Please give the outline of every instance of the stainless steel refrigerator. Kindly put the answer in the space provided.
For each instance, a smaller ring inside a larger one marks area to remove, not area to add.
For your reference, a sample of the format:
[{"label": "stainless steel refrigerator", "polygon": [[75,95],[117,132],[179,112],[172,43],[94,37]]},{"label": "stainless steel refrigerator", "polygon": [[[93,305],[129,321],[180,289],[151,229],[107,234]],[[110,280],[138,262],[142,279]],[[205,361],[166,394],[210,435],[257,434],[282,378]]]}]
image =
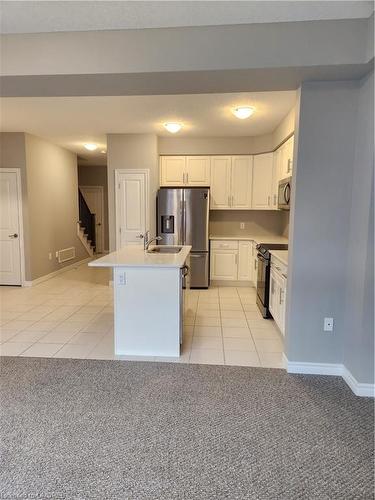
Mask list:
[{"label": "stainless steel refrigerator", "polygon": [[160,188],[158,192],[157,201],[157,234],[163,238],[158,244],[165,245],[192,245],[190,257],[190,288],[207,288],[209,284],[209,237],[208,233],[209,223],[209,188],[195,187],[197,188]]}]

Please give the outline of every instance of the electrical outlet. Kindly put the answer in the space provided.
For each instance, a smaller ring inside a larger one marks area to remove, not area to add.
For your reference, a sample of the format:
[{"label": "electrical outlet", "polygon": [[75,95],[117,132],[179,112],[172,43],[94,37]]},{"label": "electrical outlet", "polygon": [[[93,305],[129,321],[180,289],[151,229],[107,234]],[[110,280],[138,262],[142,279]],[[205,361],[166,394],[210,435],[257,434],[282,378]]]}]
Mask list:
[{"label": "electrical outlet", "polygon": [[245,229],[245,223],[244,222],[240,222],[240,229]]},{"label": "electrical outlet", "polygon": [[48,257],[51,262],[52,258],[52,253],[50,252],[48,256]]},{"label": "electrical outlet", "polygon": [[126,273],[124,272],[120,272],[118,275],[117,280],[117,284],[120,285],[126,285]]},{"label": "electrical outlet", "polygon": [[327,332],[333,332],[334,322],[333,318],[324,317],[324,331]]}]

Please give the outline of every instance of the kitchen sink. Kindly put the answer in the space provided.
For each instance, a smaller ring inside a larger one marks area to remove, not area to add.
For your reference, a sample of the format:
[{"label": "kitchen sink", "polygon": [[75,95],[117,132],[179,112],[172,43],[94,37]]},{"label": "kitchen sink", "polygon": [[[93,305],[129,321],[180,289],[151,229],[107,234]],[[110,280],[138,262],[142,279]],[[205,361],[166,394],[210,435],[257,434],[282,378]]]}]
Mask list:
[{"label": "kitchen sink", "polygon": [[148,253],[158,253],[173,254],[178,253],[181,251],[182,247],[170,246],[156,246],[148,250]]}]

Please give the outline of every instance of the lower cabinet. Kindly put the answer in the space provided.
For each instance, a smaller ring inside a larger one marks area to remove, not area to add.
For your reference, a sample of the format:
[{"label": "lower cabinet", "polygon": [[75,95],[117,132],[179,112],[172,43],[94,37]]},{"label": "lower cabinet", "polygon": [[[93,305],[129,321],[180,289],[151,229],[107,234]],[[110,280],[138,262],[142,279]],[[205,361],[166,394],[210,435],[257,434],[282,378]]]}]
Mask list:
[{"label": "lower cabinet", "polygon": [[282,334],[285,335],[285,320],[286,298],[286,288],[287,282],[285,277],[271,264],[270,281],[269,309],[274,319]]},{"label": "lower cabinet", "polygon": [[223,240],[212,240],[211,243],[210,266],[211,271],[210,276],[212,280],[243,281],[253,281],[252,266],[252,250],[253,242],[251,241]]}]

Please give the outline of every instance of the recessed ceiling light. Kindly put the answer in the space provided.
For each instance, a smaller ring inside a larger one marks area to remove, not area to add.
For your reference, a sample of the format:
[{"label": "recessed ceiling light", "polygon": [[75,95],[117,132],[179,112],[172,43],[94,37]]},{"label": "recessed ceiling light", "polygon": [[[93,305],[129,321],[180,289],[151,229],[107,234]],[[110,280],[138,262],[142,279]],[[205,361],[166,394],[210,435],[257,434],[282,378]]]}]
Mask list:
[{"label": "recessed ceiling light", "polygon": [[164,126],[168,132],[173,133],[173,134],[176,133],[181,130],[182,126],[182,124],[174,122],[167,122],[169,123],[165,123]]},{"label": "recessed ceiling light", "polygon": [[233,114],[238,118],[241,119],[245,119],[251,116],[254,112],[254,108],[249,106],[241,106],[243,107],[238,107],[232,110]]},{"label": "recessed ceiling light", "polygon": [[92,143],[86,143],[88,144],[84,144],[84,146],[87,150],[91,151],[95,151],[97,149],[97,145]]},{"label": "recessed ceiling light", "polygon": [[102,155],[103,154],[106,154],[106,150],[101,150]]}]

